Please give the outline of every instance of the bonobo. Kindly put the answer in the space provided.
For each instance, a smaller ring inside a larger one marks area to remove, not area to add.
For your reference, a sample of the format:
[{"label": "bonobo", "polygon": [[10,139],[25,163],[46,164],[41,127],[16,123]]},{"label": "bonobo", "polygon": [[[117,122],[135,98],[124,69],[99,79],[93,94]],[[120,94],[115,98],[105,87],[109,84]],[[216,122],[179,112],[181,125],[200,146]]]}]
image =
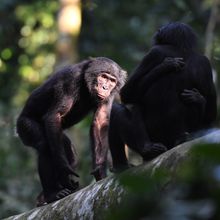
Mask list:
[{"label": "bonobo", "polygon": [[62,131],[79,122],[92,110],[94,110],[94,117],[91,128],[91,137],[93,156],[93,173],[97,181],[105,176],[106,156],[108,144],[107,137],[110,111],[114,97],[123,85],[126,78],[126,72],[118,65],[113,61],[104,57],[98,57],[89,59],[75,65],[68,66],[61,69],[54,74],[41,86],[32,92],[25,105],[17,121],[17,131],[23,143],[36,149],[38,154],[38,169],[43,191],[44,200],[48,203],[54,201],[66,196],[75,191],[78,187],[78,183],[72,178],[77,175],[74,170],[76,163],[75,148],[68,137]]},{"label": "bonobo", "polygon": [[[115,104],[112,109],[109,136],[110,147],[113,159],[113,166],[115,170],[126,168],[128,165],[124,150],[124,143],[141,155],[144,160],[149,160],[169,149],[186,140],[191,133],[210,127],[215,120],[216,116],[216,93],[212,75],[212,71],[209,60],[204,56],[199,54],[196,50],[196,36],[192,28],[185,24],[179,22],[175,22],[164,26],[157,31],[154,36],[154,45],[139,64],[133,74],[129,77],[128,81],[121,90],[121,98],[124,105]],[[170,66],[162,63],[168,58],[183,58],[184,66],[174,71],[170,71]],[[148,83],[158,75],[162,75],[165,73],[163,77],[160,77],[152,83]]]}]

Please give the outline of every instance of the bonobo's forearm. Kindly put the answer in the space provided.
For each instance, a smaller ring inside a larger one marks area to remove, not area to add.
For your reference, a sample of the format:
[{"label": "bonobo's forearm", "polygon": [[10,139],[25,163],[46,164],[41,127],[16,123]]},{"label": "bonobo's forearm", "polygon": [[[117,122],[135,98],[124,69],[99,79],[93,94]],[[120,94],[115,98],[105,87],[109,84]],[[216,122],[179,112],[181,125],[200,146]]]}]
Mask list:
[{"label": "bonobo's forearm", "polygon": [[205,114],[204,119],[204,125],[207,127],[211,127],[215,121],[217,116],[217,103],[216,98],[217,100],[216,96],[217,98],[216,91],[214,85],[215,84],[212,84],[212,88],[210,88],[210,92],[206,98],[206,106],[204,116]]},{"label": "bonobo's forearm", "polygon": [[108,130],[109,124],[110,112],[113,100],[113,98],[106,103],[101,104],[97,109],[94,115],[94,117],[91,129],[91,140],[93,155],[93,170],[94,168],[93,175],[95,176],[96,180],[100,180],[106,176],[106,172],[105,170],[107,157],[108,145]]},{"label": "bonobo's forearm", "polygon": [[120,92],[122,102],[127,104],[136,102],[137,99],[139,94],[136,89],[137,89],[137,86],[144,76],[149,74],[149,73],[153,68],[161,63],[164,58],[164,55],[157,49],[153,48],[143,59],[134,72],[129,78],[127,82]]},{"label": "bonobo's forearm", "polygon": [[[54,162],[56,165],[58,169],[67,169],[66,171],[68,172],[68,162],[65,156],[64,147],[62,141],[62,135],[61,120],[61,116],[58,114],[54,114],[56,115],[51,114],[51,115],[45,118],[45,126],[46,134],[50,150],[51,151]],[[70,170],[69,173],[71,173]]]},{"label": "bonobo's forearm", "polygon": [[167,74],[172,73],[177,70],[177,68],[175,64],[164,62],[157,66],[153,69],[146,75],[142,78],[136,86],[136,91],[138,95],[137,98],[140,99],[154,83],[158,80],[163,77],[167,77]]},{"label": "bonobo's forearm", "polygon": [[[122,97],[122,101],[126,103],[138,103],[140,99],[154,83],[163,77],[167,77],[167,75],[174,72],[178,74],[178,70],[180,70],[184,65],[183,59],[182,58],[178,58],[166,57],[163,61],[163,62],[158,65],[150,70],[150,71],[141,78],[140,77],[139,81],[134,84],[135,87],[133,91],[133,99],[130,98],[130,99]],[[128,95],[127,93],[126,96]]]}]

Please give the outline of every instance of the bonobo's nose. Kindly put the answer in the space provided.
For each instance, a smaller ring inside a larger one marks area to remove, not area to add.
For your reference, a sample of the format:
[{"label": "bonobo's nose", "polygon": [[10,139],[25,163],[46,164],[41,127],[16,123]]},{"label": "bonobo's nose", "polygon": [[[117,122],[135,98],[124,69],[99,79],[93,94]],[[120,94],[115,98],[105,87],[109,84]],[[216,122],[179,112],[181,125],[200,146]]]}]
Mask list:
[{"label": "bonobo's nose", "polygon": [[108,90],[108,87],[104,85],[103,88],[104,90]]}]

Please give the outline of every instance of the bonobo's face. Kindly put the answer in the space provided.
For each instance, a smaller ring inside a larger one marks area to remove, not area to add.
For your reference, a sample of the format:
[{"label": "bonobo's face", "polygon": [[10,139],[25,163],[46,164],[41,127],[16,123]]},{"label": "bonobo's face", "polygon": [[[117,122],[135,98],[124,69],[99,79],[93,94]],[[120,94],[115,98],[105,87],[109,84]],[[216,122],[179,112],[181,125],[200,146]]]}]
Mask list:
[{"label": "bonobo's face", "polygon": [[112,91],[115,87],[117,83],[117,78],[108,73],[102,72],[97,77],[97,81],[95,87],[96,92],[98,97],[103,100],[109,97]]}]

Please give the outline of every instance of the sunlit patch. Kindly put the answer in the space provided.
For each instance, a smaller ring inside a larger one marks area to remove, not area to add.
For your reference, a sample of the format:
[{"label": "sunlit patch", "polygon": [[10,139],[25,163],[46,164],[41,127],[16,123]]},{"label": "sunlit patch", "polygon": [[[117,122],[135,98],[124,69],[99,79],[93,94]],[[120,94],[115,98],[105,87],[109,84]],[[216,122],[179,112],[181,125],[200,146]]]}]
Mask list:
[{"label": "sunlit patch", "polygon": [[7,60],[11,58],[12,56],[12,50],[9,48],[4,49],[1,53],[1,57],[5,60]]}]

